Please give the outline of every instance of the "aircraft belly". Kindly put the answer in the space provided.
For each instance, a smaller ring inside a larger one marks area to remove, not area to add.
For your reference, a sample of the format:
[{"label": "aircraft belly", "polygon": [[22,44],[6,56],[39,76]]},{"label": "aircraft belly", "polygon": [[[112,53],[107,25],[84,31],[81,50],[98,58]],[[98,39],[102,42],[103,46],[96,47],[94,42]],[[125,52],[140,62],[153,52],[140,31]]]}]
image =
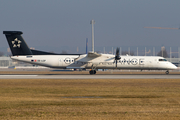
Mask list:
[{"label": "aircraft belly", "polygon": [[119,65],[118,63],[117,67],[120,69],[141,69],[145,66],[141,65],[140,65],[136,64],[138,65],[126,64],[121,64]]},{"label": "aircraft belly", "polygon": [[71,65],[67,65],[66,68],[85,68],[85,65],[75,64],[69,64]]}]

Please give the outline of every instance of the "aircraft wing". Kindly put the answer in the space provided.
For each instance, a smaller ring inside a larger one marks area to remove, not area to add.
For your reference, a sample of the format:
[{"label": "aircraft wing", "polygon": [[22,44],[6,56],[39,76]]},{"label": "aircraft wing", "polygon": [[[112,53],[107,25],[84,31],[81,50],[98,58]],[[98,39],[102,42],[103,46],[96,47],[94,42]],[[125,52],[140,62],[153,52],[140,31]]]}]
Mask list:
[{"label": "aircraft wing", "polygon": [[95,65],[95,63],[99,63],[101,58],[101,54],[99,54],[95,52],[91,53],[93,52],[89,52],[88,54],[80,55],[79,58],[75,59],[75,63],[71,64],[65,68],[78,68],[76,69],[86,68],[86,66],[91,66],[93,62]]},{"label": "aircraft wing", "polygon": [[77,59],[74,61],[79,62],[87,62],[85,63],[90,62],[92,62],[92,60],[99,59],[101,56],[102,55],[95,52],[91,53],[93,52],[89,52],[89,53],[81,56]]},{"label": "aircraft wing", "polygon": [[95,57],[93,58],[99,57],[102,55],[95,52],[89,52],[87,56],[90,57]]},{"label": "aircraft wing", "polygon": [[71,64],[65,68],[82,69],[87,67],[87,66],[91,67],[93,63],[94,64],[98,64],[101,60],[101,57],[102,55],[95,52],[91,53],[90,51],[88,54],[80,55],[79,58],[75,59],[75,63]]}]

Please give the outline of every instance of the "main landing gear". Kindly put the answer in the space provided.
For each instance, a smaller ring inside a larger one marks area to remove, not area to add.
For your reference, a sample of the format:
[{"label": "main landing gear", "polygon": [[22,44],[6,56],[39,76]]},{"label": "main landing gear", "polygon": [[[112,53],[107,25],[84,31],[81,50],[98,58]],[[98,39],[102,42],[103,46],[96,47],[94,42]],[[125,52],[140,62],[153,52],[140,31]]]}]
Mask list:
[{"label": "main landing gear", "polygon": [[96,70],[90,70],[89,73],[92,74],[96,74]]},{"label": "main landing gear", "polygon": [[169,71],[168,70],[164,73],[169,74]]}]

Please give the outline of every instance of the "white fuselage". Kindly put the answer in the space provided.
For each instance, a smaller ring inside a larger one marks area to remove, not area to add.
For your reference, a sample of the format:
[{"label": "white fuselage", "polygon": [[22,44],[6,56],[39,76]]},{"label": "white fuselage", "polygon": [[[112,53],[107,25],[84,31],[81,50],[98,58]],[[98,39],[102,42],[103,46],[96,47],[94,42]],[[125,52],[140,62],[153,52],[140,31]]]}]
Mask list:
[{"label": "white fuselage", "polygon": [[[116,64],[114,59],[114,55],[108,54],[101,54],[101,56],[97,57],[87,57],[87,54],[82,54],[84,55],[38,55],[18,56],[12,56],[11,58],[15,60],[21,61],[33,64],[38,65],[55,68],[65,68],[63,69],[70,68],[75,69],[75,68],[79,69],[81,68],[90,69],[94,68],[95,69],[114,69],[116,68]],[[121,56],[121,59],[117,61],[117,69],[137,69],[144,70],[142,69],[155,70],[170,70],[177,69],[177,67],[170,62],[165,60],[163,57],[153,56]]]}]

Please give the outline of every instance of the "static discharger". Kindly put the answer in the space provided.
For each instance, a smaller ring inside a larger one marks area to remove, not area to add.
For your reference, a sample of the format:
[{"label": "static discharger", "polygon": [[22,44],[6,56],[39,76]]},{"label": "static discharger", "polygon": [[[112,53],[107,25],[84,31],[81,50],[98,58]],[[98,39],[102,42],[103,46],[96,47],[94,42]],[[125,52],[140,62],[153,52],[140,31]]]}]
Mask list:
[{"label": "static discharger", "polygon": [[178,29],[176,30],[180,29],[180,28],[172,28],[160,27],[145,27],[143,28],[147,28],[160,29]]}]

